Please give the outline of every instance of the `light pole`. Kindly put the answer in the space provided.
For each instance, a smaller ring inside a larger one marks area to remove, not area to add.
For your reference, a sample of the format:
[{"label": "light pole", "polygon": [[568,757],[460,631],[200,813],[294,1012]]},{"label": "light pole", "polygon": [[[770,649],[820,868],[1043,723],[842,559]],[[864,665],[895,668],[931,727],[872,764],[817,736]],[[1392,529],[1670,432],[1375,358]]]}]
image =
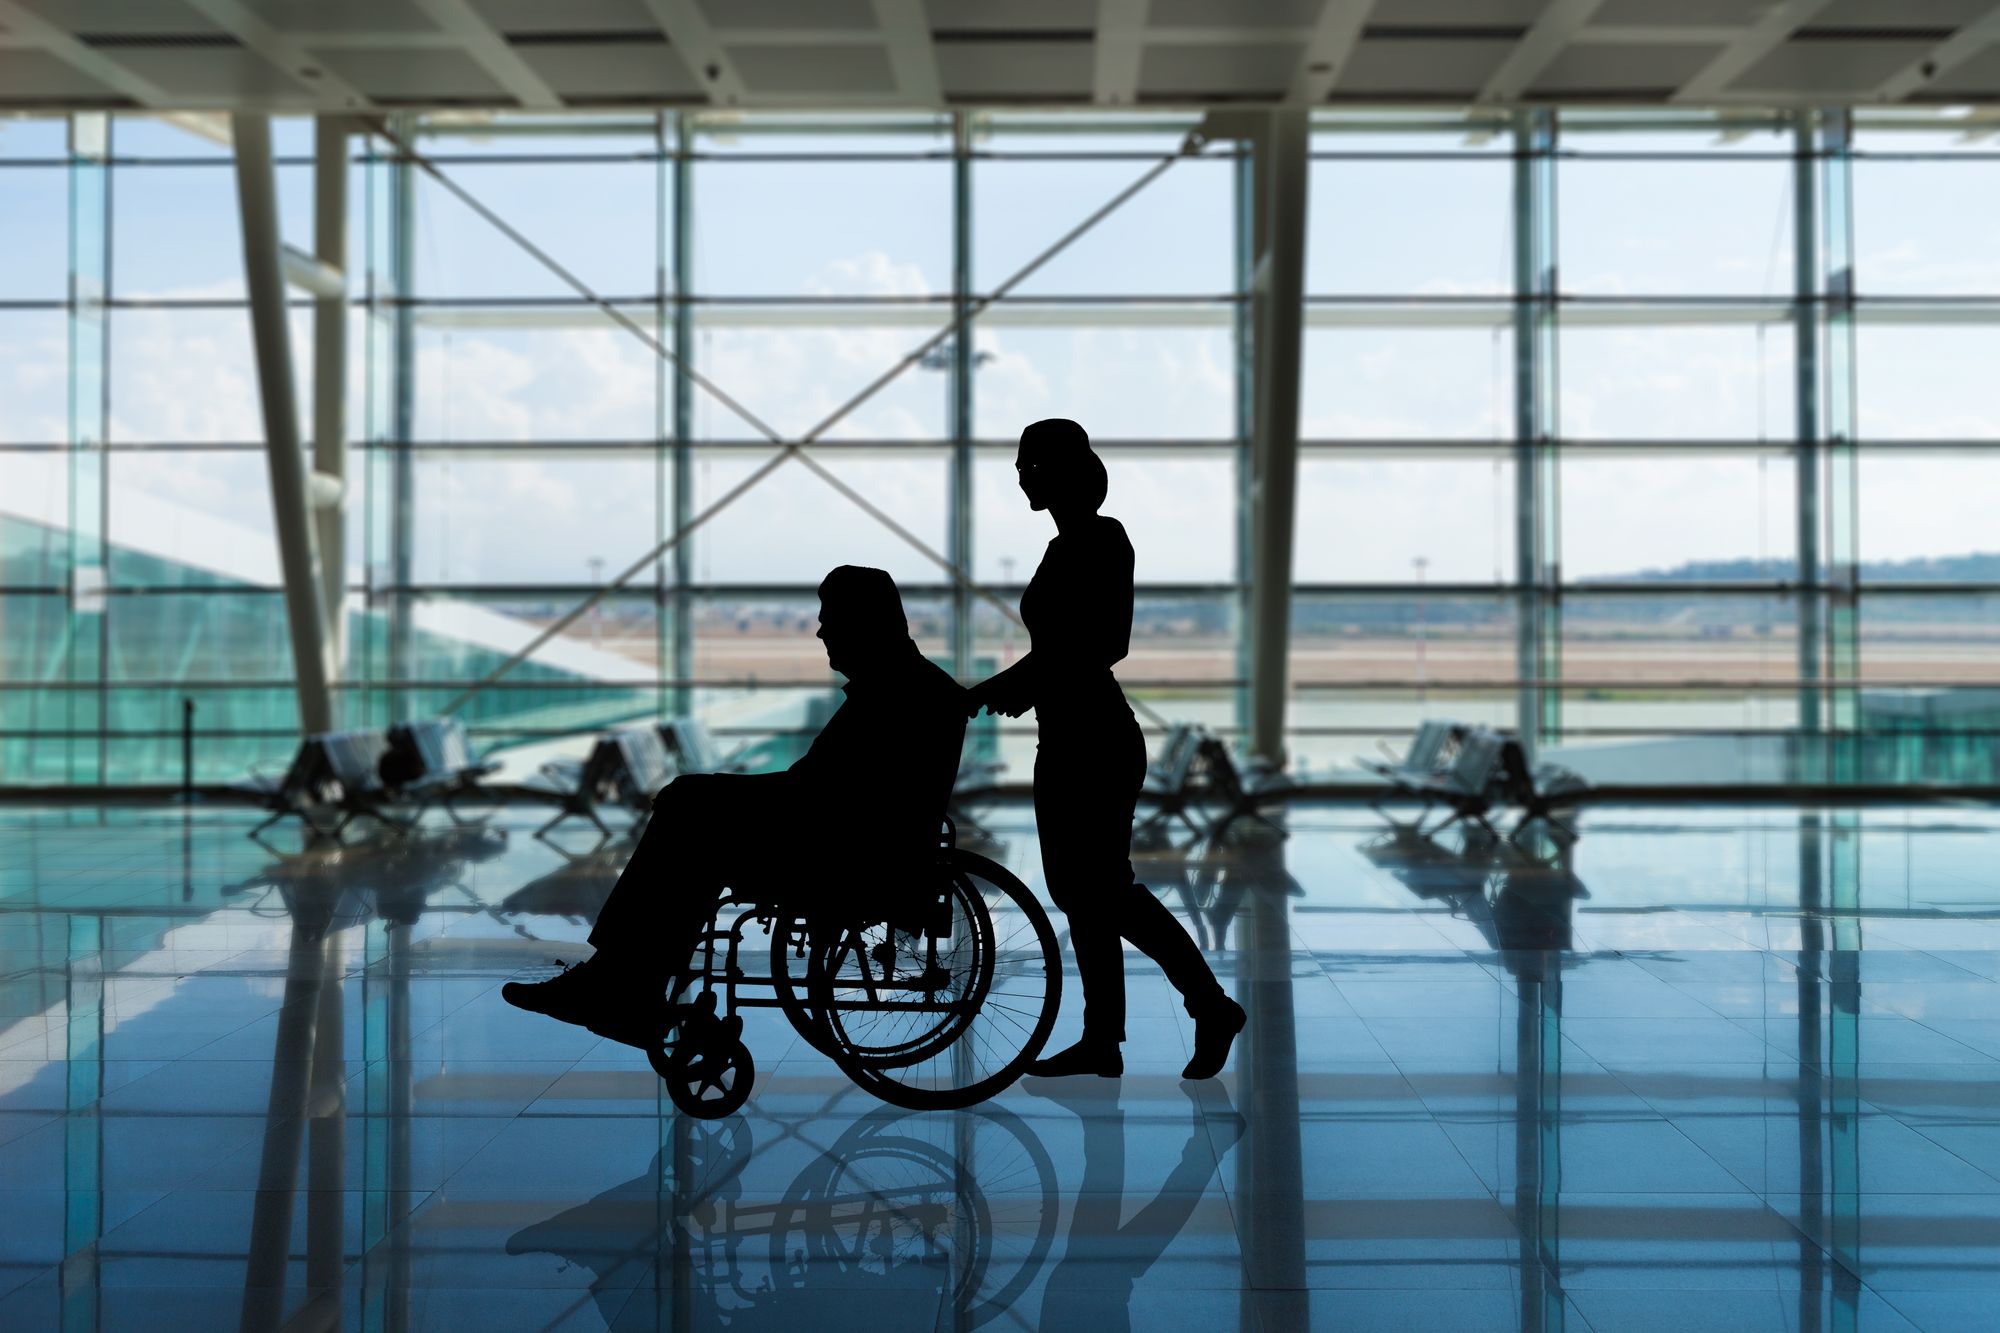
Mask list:
[{"label": "light pole", "polygon": [[[603,603],[600,601],[592,606],[590,615],[591,623],[591,644],[594,650],[599,647],[602,609]],[[594,590],[602,585],[602,572],[605,562],[601,557],[591,557],[586,561],[591,575],[590,581]]]},{"label": "light pole", "polygon": [[1417,636],[1415,671],[1418,703],[1423,703],[1426,698],[1426,642],[1427,636],[1425,590],[1425,576],[1429,562],[1427,557],[1419,555],[1412,560],[1415,571],[1417,590],[1415,616]]}]

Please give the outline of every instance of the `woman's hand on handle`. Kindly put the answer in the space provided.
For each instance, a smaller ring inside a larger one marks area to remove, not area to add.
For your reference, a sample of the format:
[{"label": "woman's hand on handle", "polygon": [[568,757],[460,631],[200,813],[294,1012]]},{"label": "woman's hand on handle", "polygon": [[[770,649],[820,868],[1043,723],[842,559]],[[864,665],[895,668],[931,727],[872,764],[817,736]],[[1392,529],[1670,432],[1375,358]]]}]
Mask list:
[{"label": "woman's hand on handle", "polygon": [[977,716],[982,708],[996,715],[1018,718],[1027,712],[1033,705],[1028,678],[1018,664],[972,687],[967,694],[968,716]]}]

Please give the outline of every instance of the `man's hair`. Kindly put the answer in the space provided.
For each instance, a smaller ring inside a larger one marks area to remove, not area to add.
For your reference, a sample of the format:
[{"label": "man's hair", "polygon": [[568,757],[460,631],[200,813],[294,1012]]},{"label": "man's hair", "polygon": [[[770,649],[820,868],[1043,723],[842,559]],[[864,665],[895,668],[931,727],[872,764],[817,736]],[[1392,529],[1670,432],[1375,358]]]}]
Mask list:
[{"label": "man's hair", "polygon": [[1108,475],[1104,463],[1091,447],[1088,435],[1080,424],[1070,419],[1052,418],[1033,422],[1022,432],[1021,445],[1036,449],[1056,477],[1058,485],[1070,499],[1094,512],[1102,506],[1108,494]]},{"label": "man's hair", "polygon": [[819,585],[818,596],[830,608],[834,608],[854,626],[876,632],[908,637],[908,625],[898,587],[888,573],[877,568],[843,565],[832,570]]}]

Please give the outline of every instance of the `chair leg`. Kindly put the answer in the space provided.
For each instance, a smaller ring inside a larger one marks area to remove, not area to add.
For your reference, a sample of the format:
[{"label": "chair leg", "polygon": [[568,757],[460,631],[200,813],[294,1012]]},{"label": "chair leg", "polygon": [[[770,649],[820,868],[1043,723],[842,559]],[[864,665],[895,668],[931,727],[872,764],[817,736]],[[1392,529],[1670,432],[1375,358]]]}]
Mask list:
[{"label": "chair leg", "polygon": [[1253,808],[1247,811],[1249,816],[1264,824],[1283,837],[1289,838],[1289,830],[1269,816]]},{"label": "chair leg", "polygon": [[548,832],[566,820],[573,812],[566,807],[558,811],[555,816],[534,831],[532,836],[536,838],[544,838]]},{"label": "chair leg", "polygon": [[1432,838],[1459,821],[1468,817],[1470,812],[1463,809],[1455,809],[1445,820],[1428,830],[1420,830],[1422,836]]}]

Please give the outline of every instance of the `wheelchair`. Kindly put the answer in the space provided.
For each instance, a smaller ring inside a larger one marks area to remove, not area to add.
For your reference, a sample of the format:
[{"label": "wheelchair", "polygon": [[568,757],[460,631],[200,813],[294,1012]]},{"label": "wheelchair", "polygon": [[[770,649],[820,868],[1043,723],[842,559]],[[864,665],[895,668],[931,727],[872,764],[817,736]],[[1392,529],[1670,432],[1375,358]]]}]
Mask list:
[{"label": "wheelchair", "polygon": [[[1063,978],[1055,931],[1032,892],[1000,864],[956,846],[956,830],[946,818],[940,844],[907,872],[909,881],[861,890],[870,906],[858,920],[851,906],[802,903],[754,886],[731,886],[696,949],[695,976],[670,1009],[669,1027],[647,1054],[675,1106],[687,1116],[713,1120],[733,1114],[748,1100],[755,1078],[754,1057],[743,1040],[742,1010],[777,1007],[806,1042],[830,1059],[856,1085],[893,1105],[917,1111],[971,1106],[1008,1087],[1039,1054],[1055,1023]],[[747,971],[767,949],[768,970]]]}]

